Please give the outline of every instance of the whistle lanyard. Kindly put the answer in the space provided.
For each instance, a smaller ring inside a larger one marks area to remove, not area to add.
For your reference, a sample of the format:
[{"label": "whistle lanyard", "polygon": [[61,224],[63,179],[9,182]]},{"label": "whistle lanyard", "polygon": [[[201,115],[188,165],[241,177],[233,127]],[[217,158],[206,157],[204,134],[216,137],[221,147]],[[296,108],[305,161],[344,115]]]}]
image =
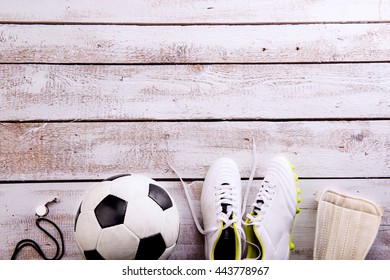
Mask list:
[{"label": "whistle lanyard", "polygon": [[[63,257],[64,253],[64,241],[63,234],[58,226],[52,221],[46,218],[40,217],[36,219],[36,226],[50,238],[54,243],[56,247],[56,252],[55,256],[51,258],[47,257],[37,242],[31,239],[24,239],[18,242],[12,255],[11,260],[15,260],[20,251],[25,247],[32,247],[43,259],[48,260],[59,260]],[[41,222],[47,223],[51,225],[55,228],[58,233],[60,237],[60,241],[61,245],[59,243],[53,235],[49,233],[46,229],[42,227]]]}]

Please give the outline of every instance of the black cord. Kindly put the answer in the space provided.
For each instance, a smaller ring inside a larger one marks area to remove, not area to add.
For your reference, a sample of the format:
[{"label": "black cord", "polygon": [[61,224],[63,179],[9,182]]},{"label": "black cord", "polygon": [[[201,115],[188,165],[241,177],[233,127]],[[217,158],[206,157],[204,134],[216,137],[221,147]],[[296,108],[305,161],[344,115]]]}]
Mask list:
[{"label": "black cord", "polygon": [[[55,243],[56,247],[56,253],[54,257],[52,258],[48,258],[44,253],[38,243],[33,240],[29,239],[24,239],[18,242],[13,253],[11,257],[11,260],[15,260],[18,254],[21,250],[23,248],[28,246],[33,248],[43,259],[48,260],[59,260],[63,257],[65,249],[64,246],[64,240],[62,232],[56,224],[52,221],[46,218],[41,217],[36,219],[36,226],[42,231]],[[41,221],[43,221],[47,222],[53,226],[58,232],[60,237],[61,245],[60,247],[60,245],[54,236],[52,235],[45,229],[40,225]]]}]

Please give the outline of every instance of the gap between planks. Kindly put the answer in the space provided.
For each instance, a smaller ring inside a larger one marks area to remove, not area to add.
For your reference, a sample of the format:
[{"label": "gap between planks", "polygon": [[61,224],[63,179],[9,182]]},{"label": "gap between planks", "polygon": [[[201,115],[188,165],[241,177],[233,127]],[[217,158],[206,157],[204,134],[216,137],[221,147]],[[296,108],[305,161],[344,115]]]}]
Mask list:
[{"label": "gap between planks", "polygon": [[229,1],[218,0],[214,1],[175,1],[171,0],[163,1],[146,0],[141,3],[137,1],[115,0],[109,2],[98,0],[86,0],[82,2],[75,0],[69,0],[65,2],[51,1],[44,0],[33,4],[29,1],[21,1],[3,0],[0,4],[0,21],[5,21],[30,23],[35,22],[67,23],[71,22],[84,23],[111,23],[126,24],[130,23],[137,24],[178,24],[211,23],[215,24],[228,23],[232,24],[249,23],[262,23],[267,24],[272,23],[321,22],[366,22],[387,21],[390,16],[389,0],[355,1],[351,0],[337,1],[333,0],[313,1],[300,0],[288,2],[282,0],[264,1],[248,0],[244,2],[235,0]]}]

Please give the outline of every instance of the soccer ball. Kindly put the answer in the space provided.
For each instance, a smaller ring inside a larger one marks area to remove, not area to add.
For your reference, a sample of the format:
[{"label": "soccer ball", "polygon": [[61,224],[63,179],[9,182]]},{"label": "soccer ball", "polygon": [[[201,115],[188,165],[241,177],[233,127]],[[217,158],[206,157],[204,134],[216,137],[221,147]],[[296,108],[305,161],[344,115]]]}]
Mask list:
[{"label": "soccer ball", "polygon": [[168,259],[177,243],[179,232],[179,215],[176,205],[168,192],[152,179],[142,175],[132,174],[116,176],[96,184],[87,194],[81,203],[76,216],[75,227],[75,234],[77,243],[81,252],[86,259],[138,259],[142,260],[153,259]]}]

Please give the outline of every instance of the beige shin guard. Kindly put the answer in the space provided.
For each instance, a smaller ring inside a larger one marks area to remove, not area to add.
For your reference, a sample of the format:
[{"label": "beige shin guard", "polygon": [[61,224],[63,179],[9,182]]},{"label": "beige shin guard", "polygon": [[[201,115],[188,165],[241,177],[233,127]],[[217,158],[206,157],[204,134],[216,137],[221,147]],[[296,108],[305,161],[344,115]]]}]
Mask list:
[{"label": "beige shin guard", "polygon": [[314,252],[314,259],[318,259],[339,260],[343,259],[352,260],[360,260],[365,258],[377,235],[382,215],[384,210],[370,201],[341,194],[331,191],[325,191],[318,199],[319,202],[318,207],[315,237]]}]

